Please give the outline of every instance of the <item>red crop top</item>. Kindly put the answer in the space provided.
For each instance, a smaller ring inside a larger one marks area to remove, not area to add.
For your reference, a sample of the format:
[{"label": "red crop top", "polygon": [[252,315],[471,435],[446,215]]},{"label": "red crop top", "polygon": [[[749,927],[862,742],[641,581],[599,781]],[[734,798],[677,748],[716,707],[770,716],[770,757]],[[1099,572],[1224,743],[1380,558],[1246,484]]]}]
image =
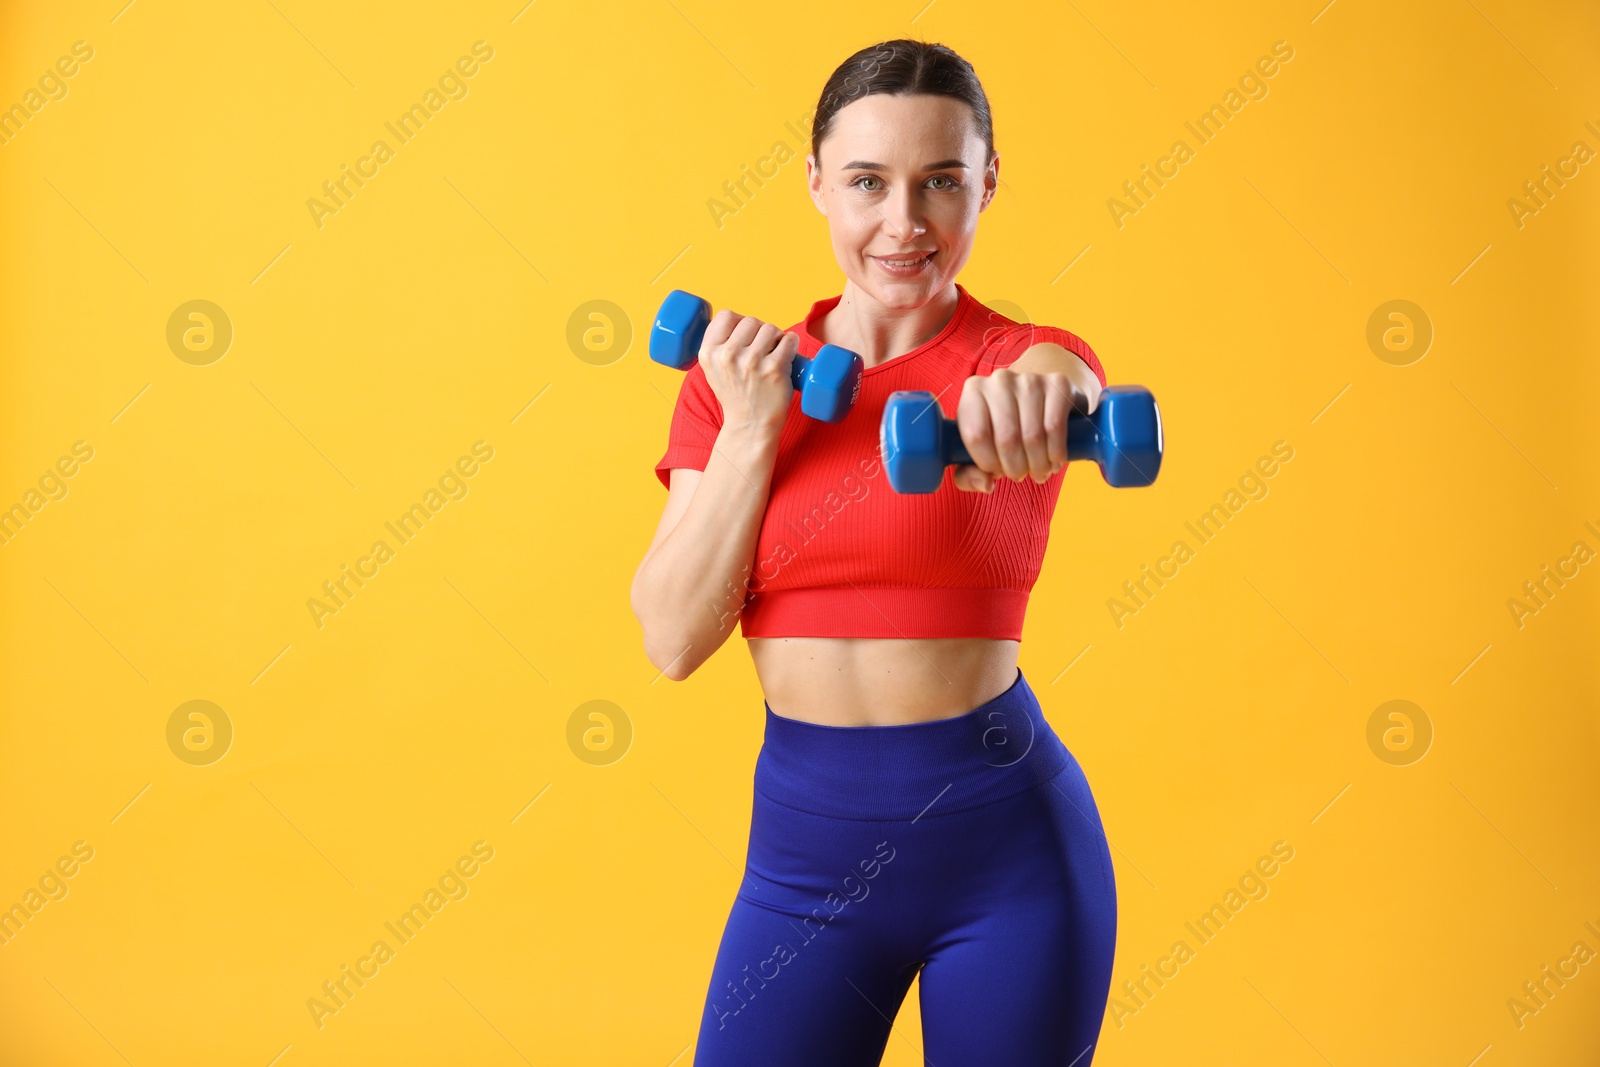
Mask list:
[{"label": "red crop top", "polygon": [[[796,394],[780,436],[768,500],[740,618],[743,637],[804,636],[890,638],[976,637],[1020,640],[1027,599],[1039,573],[1063,472],[1041,484],[998,478],[992,494],[955,490],[948,471],[938,492],[898,495],[890,486],[879,455],[879,425],[889,393],[907,388],[932,391],[947,417],[954,417],[966,378],[1009,365],[1034,343],[1053,342],[1075,353],[1106,383],[1101,364],[1086,342],[1064,329],[1016,323],[979,303],[957,282],[959,300],[951,320],[935,339],[865,371],[856,406],[842,422],[829,425],[802,415]],[[654,469],[665,486],[674,467],[705,469],[723,414],[698,361],[685,374],[672,418],[666,452]],[[813,355],[822,345],[810,329],[839,302],[836,297],[817,302],[794,331],[801,355]]]}]

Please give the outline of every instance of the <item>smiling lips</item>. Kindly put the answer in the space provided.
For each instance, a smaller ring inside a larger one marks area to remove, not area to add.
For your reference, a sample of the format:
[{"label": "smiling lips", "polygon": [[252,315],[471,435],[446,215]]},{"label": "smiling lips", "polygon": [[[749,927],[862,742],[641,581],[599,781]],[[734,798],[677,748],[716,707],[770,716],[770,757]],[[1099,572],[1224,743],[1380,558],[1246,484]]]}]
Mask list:
[{"label": "smiling lips", "polygon": [[917,258],[901,257],[903,258],[873,257],[885,271],[892,274],[909,276],[919,273],[931,260],[935,252],[928,252]]}]

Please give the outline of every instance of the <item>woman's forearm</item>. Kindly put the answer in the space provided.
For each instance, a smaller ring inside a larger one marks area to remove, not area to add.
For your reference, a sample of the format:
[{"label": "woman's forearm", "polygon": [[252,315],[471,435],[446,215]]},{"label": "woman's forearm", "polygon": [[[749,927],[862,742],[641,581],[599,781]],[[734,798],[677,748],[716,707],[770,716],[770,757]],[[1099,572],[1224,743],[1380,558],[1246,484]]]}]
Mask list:
[{"label": "woman's forearm", "polygon": [[768,498],[777,451],[777,435],[770,431],[725,425],[719,432],[708,462],[683,515],[661,542],[643,560],[634,579],[630,600],[642,626],[647,657],[674,681],[687,677],[732,635],[746,592],[746,584]]}]

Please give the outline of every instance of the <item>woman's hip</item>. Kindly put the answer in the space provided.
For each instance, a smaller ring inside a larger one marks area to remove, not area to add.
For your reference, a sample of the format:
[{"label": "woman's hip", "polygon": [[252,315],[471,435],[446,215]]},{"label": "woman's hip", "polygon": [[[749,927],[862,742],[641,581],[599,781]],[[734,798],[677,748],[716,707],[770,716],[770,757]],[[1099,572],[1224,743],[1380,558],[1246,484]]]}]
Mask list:
[{"label": "woman's hip", "polygon": [[1110,861],[1099,813],[1081,767],[1043,718],[1038,702],[1020,674],[1011,689],[964,716],[925,723],[878,727],[832,727],[769,716],[763,747],[757,762],[749,849],[741,898],[787,914],[809,914],[820,905],[859,915],[948,916],[952,902],[1043,893],[1054,897],[1068,882],[1109,888]]}]

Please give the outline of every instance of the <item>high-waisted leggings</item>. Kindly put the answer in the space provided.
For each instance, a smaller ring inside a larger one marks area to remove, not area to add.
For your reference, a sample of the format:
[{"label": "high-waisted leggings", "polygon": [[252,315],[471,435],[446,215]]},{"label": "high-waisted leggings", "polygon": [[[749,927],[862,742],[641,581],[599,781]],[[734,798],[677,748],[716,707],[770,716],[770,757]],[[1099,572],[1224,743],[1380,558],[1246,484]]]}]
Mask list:
[{"label": "high-waisted leggings", "polygon": [[852,1067],[880,1064],[899,1005],[919,972],[924,1058],[928,1067],[1089,1067],[1099,1035],[1111,979],[1117,911],[1111,856],[1095,801],[1080,765],[1045,721],[1039,703],[1019,671],[1010,689],[964,716],[897,726],[834,727],[780,717],[767,706],[763,746],[757,759],[747,864],[716,957],[693,1063],[698,1067]]}]

